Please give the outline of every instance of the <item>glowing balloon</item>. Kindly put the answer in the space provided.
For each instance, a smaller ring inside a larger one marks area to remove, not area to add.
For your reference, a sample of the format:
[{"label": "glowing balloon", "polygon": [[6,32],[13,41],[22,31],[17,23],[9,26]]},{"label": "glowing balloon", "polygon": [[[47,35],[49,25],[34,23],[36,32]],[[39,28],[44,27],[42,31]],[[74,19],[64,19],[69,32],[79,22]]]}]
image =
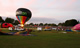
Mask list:
[{"label": "glowing balloon", "polygon": [[16,15],[16,16],[18,20],[22,27],[25,23],[26,22],[30,19],[32,14],[30,10],[25,8],[19,8],[18,10],[17,8]]}]

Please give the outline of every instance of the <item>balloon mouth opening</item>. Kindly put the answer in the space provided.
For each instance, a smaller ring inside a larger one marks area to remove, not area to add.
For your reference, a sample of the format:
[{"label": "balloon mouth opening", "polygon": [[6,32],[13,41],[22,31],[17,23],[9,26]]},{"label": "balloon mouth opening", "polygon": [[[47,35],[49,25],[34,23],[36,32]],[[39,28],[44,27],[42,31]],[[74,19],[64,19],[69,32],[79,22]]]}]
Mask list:
[{"label": "balloon mouth opening", "polygon": [[21,24],[21,28],[22,27],[25,25]]}]

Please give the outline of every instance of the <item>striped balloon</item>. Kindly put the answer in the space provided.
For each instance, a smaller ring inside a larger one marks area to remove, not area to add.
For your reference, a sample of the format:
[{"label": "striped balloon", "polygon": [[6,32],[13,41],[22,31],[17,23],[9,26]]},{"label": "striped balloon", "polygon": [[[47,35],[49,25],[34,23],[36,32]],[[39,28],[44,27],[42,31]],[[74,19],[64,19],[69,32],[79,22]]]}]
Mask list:
[{"label": "striped balloon", "polygon": [[25,8],[20,8],[18,9],[17,9],[16,13],[16,17],[18,20],[20,24],[25,24],[25,22],[26,22],[30,19],[32,14],[30,10]]},{"label": "striped balloon", "polygon": [[16,16],[20,24],[23,24],[29,20],[29,18],[25,16]]}]

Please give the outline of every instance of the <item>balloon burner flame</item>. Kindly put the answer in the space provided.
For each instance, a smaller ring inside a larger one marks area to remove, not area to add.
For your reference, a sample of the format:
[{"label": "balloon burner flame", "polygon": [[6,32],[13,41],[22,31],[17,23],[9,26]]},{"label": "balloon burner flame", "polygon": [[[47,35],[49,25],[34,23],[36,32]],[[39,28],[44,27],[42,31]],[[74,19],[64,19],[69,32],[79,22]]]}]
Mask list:
[{"label": "balloon burner flame", "polygon": [[25,25],[21,24],[21,28],[22,27]]}]

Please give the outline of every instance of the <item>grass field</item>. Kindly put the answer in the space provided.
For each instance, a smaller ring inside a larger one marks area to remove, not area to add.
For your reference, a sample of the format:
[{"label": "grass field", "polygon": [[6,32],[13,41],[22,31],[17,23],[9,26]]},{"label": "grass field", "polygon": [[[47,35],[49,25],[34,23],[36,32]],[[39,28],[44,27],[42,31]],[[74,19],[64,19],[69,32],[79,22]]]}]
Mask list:
[{"label": "grass field", "polygon": [[[62,31],[56,31],[52,30],[54,31],[43,31],[39,32],[37,31],[30,33],[38,36],[12,36],[4,35],[0,35],[0,48],[80,48],[80,34],[74,33],[67,33],[65,34],[60,32],[64,32]],[[9,32],[7,29],[3,29],[3,31],[5,31]]]}]

